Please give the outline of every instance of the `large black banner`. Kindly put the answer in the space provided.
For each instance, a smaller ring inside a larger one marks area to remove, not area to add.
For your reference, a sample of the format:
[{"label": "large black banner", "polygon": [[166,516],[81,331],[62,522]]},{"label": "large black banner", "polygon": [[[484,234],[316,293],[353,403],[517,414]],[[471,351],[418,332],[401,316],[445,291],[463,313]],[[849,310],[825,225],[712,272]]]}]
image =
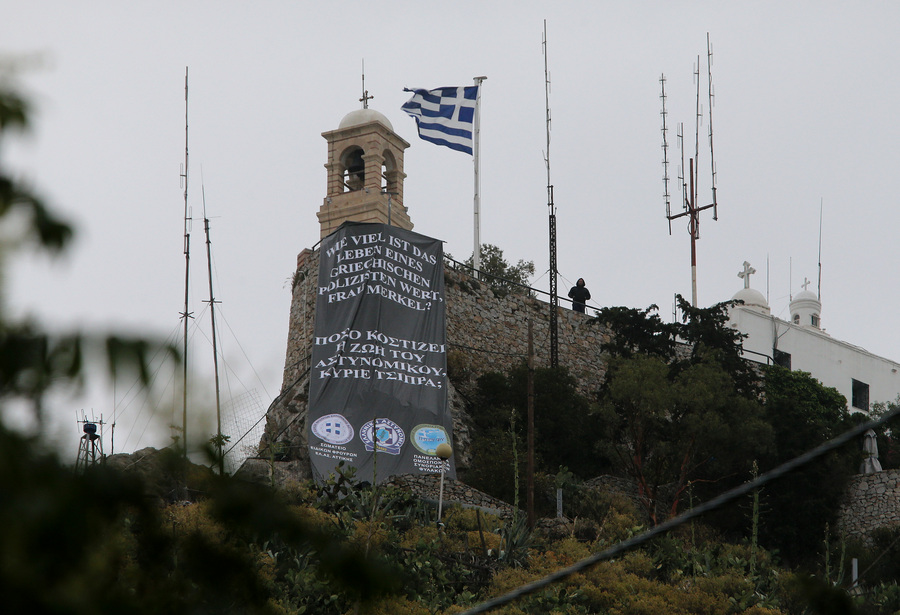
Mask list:
[{"label": "large black banner", "polygon": [[[340,460],[357,469],[357,477],[375,483],[397,474],[440,473],[441,463],[434,450],[443,442],[451,444],[452,424],[448,406],[446,364],[446,325],[441,241],[406,230],[375,223],[345,223],[321,243],[308,417],[310,458],[317,481],[329,475]],[[448,476],[455,477],[455,468],[451,459]]]}]

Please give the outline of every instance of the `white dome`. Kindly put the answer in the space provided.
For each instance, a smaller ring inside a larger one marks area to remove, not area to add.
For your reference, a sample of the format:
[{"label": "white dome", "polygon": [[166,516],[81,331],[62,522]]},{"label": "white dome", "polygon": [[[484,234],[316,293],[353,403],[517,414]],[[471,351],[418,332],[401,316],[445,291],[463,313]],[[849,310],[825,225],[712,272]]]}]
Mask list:
[{"label": "white dome", "polygon": [[341,121],[339,125],[339,129],[344,129],[354,126],[361,125],[373,122],[378,122],[382,124],[393,132],[393,127],[389,120],[381,113],[373,109],[365,108],[363,109],[358,109],[347,114]]},{"label": "white dome", "polygon": [[765,298],[762,293],[754,289],[748,288],[743,288],[736,293],[732,298],[732,300],[738,301],[743,301],[744,307],[760,311],[767,314],[770,313],[770,309]]},{"label": "white dome", "polygon": [[807,290],[803,290],[793,297],[793,301],[801,301],[810,300],[818,302],[818,298],[816,294],[811,291]]},{"label": "white dome", "polygon": [[821,311],[822,305],[814,291],[804,290],[795,295],[790,304],[790,309],[792,322],[797,325],[817,329],[821,329]]}]

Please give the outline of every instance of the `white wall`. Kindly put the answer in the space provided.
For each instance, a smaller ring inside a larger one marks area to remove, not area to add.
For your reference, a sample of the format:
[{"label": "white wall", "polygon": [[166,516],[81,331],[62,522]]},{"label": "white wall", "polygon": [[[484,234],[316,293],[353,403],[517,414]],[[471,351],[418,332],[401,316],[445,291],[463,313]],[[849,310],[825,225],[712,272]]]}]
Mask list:
[{"label": "white wall", "polygon": [[730,312],[730,325],[748,336],[743,343],[746,358],[760,362],[772,362],[776,336],[778,349],[791,355],[791,370],[808,372],[823,384],[836,389],[845,396],[850,410],[859,410],[851,406],[852,394],[852,379],[869,384],[869,403],[895,401],[900,393],[900,364],[872,354],[861,348],[835,339],[820,330],[796,325],[746,307],[736,306]]}]

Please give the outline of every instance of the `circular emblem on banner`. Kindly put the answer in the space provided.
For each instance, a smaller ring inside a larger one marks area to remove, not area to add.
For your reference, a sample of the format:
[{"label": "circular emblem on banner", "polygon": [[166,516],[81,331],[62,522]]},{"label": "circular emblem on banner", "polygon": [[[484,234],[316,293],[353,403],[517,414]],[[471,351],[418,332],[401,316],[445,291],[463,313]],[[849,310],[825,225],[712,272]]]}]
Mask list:
[{"label": "circular emblem on banner", "polygon": [[323,416],[314,421],[311,427],[312,433],[321,439],[332,444],[341,445],[348,443],[354,438],[354,430],[352,426],[349,422],[343,415],[334,413]]},{"label": "circular emblem on banner", "polygon": [[367,451],[374,451],[377,444],[377,452],[384,452],[395,455],[399,455],[401,448],[405,442],[406,437],[404,432],[400,426],[388,419],[378,417],[374,435],[372,430],[373,421],[369,421],[362,426],[359,433],[360,438],[363,442]]},{"label": "circular emblem on banner", "polygon": [[425,454],[435,456],[437,446],[443,443],[449,444],[449,438],[446,431],[441,425],[421,424],[412,429],[412,442],[416,449]]}]

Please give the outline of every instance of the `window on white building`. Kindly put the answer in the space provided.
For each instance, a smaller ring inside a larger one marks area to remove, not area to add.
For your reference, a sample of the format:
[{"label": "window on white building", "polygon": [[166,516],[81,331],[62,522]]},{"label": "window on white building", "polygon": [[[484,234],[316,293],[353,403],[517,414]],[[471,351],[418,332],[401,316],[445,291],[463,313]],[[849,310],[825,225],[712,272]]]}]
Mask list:
[{"label": "window on white building", "polygon": [[814,315],[811,315],[811,325],[815,327],[819,327],[819,318],[816,314],[812,314]]},{"label": "window on white building", "polygon": [[855,379],[852,379],[852,396],[851,405],[855,408],[863,410],[869,410],[869,385]]},{"label": "window on white building", "polygon": [[775,364],[779,366],[783,367],[789,370],[791,369],[791,354],[780,350],[776,348],[773,351],[773,359]]}]

